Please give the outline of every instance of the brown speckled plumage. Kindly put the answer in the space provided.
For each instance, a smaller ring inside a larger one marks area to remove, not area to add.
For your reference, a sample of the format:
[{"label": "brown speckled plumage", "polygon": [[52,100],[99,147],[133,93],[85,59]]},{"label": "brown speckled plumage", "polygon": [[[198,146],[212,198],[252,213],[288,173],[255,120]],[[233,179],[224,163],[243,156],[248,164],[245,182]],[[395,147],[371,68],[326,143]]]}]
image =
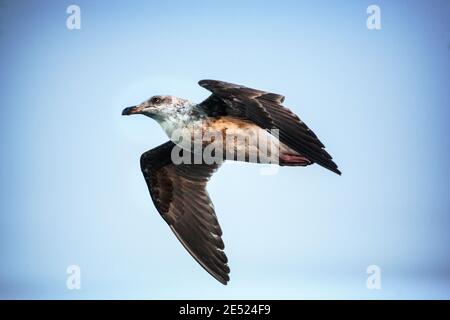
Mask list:
[{"label": "brown speckled plumage", "polygon": [[[199,104],[193,104],[186,100],[169,96],[155,96],[137,106],[124,109],[123,115],[142,113],[158,121],[169,136],[178,127],[184,128],[189,132],[189,126],[196,123],[201,123],[201,134],[215,133],[209,141],[202,141],[203,148],[216,141],[216,137],[221,138],[223,143],[223,154],[232,151],[245,150],[245,161],[264,162],[276,157],[280,166],[305,166],[316,163],[338,174],[340,171],[314,132],[294,113],[282,105],[284,96],[225,82],[212,80],[203,80],[198,83],[213,93],[206,100]],[[205,163],[197,164],[182,163],[177,165],[172,162],[171,153],[176,143],[169,141],[141,155],[141,168],[151,196],[156,208],[185,248],[203,268],[221,283],[226,284],[229,280],[228,260],[224,252],[224,244],[221,238],[222,234],[213,205],[206,190],[207,181],[218,168],[222,162],[210,164]],[[259,147],[253,138],[262,134],[269,137],[279,148],[279,154],[269,154],[267,159],[250,157],[258,153]],[[195,158],[190,146],[182,149],[182,153],[191,159]],[[271,129],[278,129],[279,136],[275,137]],[[240,140],[243,136],[249,139]],[[233,139],[228,141],[230,134]],[[190,139],[194,139],[193,132]]]}]

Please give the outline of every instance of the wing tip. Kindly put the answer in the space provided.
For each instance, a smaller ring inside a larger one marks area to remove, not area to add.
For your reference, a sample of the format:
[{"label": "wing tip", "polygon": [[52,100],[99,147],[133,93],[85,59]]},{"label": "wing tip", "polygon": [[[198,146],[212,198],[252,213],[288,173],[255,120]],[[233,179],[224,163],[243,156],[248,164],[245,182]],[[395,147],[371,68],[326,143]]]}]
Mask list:
[{"label": "wing tip", "polygon": [[335,173],[340,176],[342,175],[342,173],[338,168],[337,164],[333,161],[330,159],[327,160],[329,161],[315,161],[315,163]]},{"label": "wing tip", "polygon": [[336,167],[332,167],[326,166],[325,168],[335,173],[340,176],[342,175],[342,172],[338,169],[337,165]]},{"label": "wing tip", "polygon": [[190,248],[173,226],[174,225],[169,225],[170,228],[173,232],[177,238],[186,250],[203,269],[208,272],[211,276],[224,285],[227,285],[230,279],[229,274],[230,270],[227,263],[222,264],[226,267],[224,271],[223,269],[218,272],[214,270],[202,259]]},{"label": "wing tip", "polygon": [[202,86],[200,87],[205,87],[211,84],[212,83],[218,83],[221,81],[210,79],[203,79],[199,81],[198,80],[198,85]]},{"label": "wing tip", "polygon": [[226,286],[230,280],[229,275],[228,277],[228,273],[225,277],[214,276],[213,274],[213,276],[217,281]]}]

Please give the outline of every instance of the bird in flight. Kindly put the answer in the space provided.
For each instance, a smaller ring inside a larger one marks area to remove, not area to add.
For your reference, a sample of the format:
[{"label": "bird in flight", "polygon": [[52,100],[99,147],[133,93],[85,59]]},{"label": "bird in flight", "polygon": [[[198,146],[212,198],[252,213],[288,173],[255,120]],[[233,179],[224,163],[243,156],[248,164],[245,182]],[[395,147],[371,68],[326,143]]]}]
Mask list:
[{"label": "bird in flight", "polygon": [[[218,281],[226,285],[229,280],[228,260],[224,252],[224,244],[221,237],[222,231],[206,188],[207,182],[224,160],[230,160],[260,163],[275,163],[281,166],[307,166],[315,163],[340,175],[340,171],[316,135],[300,118],[287,108],[283,106],[284,96],[222,81],[210,80],[201,80],[198,85],[212,92],[210,96],[201,103],[194,103],[184,99],[166,95],[155,95],[141,104],[123,109],[122,115],[142,114],[157,121],[169,137],[169,141],[142,154],[140,161],[142,171],[155,207],[185,248],[200,265]],[[215,161],[206,161],[206,155],[202,161],[195,161],[195,157],[209,149]],[[197,135],[209,136],[199,143],[195,143]],[[266,143],[262,143],[260,137],[264,137]],[[181,154],[184,161],[178,161]]]}]

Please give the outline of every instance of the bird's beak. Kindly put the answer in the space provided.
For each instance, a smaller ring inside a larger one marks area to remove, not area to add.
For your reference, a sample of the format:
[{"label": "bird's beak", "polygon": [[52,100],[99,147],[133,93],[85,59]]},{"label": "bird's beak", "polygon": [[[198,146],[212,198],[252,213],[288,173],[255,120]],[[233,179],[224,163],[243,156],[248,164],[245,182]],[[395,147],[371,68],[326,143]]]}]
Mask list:
[{"label": "bird's beak", "polygon": [[129,107],[125,108],[122,112],[122,115],[126,115],[139,114],[143,109],[142,107],[138,106],[131,106],[133,107]]}]

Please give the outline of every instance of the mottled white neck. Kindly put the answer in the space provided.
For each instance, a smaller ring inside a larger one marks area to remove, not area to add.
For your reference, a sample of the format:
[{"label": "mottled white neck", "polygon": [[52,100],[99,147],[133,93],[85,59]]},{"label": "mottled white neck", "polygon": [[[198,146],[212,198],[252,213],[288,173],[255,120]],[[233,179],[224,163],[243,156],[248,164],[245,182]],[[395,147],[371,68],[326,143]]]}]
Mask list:
[{"label": "mottled white neck", "polygon": [[202,111],[196,107],[197,105],[191,102],[187,102],[181,106],[165,108],[164,112],[160,116],[155,118],[168,136],[170,138],[177,135],[176,130],[186,131],[186,132],[191,130],[193,126],[201,126],[201,122],[206,118],[206,114]]}]

